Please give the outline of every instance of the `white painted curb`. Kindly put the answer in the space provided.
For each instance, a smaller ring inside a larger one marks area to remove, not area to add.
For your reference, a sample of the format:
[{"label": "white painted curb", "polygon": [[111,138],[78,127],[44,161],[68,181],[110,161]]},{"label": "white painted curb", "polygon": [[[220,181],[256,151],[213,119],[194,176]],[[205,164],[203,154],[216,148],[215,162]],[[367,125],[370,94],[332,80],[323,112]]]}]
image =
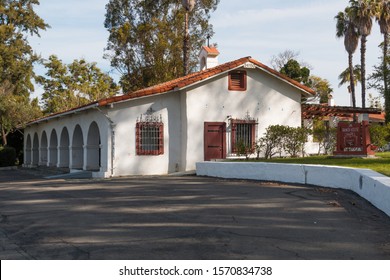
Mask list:
[{"label": "white painted curb", "polygon": [[258,162],[254,163],[242,162],[198,162],[196,165],[196,174],[199,176],[204,176],[237,179],[245,179],[265,181],[272,181],[288,183],[293,183],[313,185],[332,188],[337,188],[351,190],[367,200],[390,217],[390,178],[381,174],[368,169],[362,169],[332,166],[316,165],[290,164],[266,163]]}]

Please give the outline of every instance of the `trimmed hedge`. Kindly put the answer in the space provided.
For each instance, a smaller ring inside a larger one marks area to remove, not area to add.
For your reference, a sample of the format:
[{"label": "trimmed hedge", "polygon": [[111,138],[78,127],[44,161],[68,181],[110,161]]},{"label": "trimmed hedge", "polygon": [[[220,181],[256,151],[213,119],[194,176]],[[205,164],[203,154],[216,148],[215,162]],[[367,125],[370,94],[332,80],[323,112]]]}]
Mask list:
[{"label": "trimmed hedge", "polygon": [[14,166],[16,162],[16,152],[15,148],[7,146],[3,147],[0,147],[0,167]]}]

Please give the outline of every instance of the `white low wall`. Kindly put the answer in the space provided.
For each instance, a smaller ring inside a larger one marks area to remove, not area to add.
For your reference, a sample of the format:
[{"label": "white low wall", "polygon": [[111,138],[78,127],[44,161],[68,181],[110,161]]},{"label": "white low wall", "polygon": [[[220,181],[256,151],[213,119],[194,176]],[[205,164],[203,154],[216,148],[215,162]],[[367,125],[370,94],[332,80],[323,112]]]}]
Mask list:
[{"label": "white low wall", "polygon": [[353,191],[370,202],[375,206],[390,216],[390,177],[388,177],[368,169],[360,169],[330,166],[316,165],[288,164],[269,163],[227,162],[200,162],[196,164],[196,172],[198,176],[205,176],[238,179],[244,179],[304,184],[333,188],[339,188]]}]

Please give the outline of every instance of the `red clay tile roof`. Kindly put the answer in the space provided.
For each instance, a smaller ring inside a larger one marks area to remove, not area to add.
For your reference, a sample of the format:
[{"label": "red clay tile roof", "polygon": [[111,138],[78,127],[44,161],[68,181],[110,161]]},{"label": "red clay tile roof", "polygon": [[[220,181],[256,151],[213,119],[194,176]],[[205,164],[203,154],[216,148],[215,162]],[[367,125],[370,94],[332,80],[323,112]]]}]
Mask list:
[{"label": "red clay tile roof", "polygon": [[384,122],[385,120],[385,114],[383,111],[380,115],[374,114],[369,114],[369,119],[375,120],[380,122]]},{"label": "red clay tile roof", "polygon": [[30,124],[65,114],[85,108],[95,107],[108,105],[114,103],[128,100],[167,92],[181,89],[217,75],[240,67],[249,62],[252,63],[260,69],[277,78],[299,89],[307,94],[315,95],[315,91],[311,89],[269,67],[250,57],[245,57],[233,61],[222,64],[212,68],[197,72],[163,83],[133,92],[124,95],[107,98],[98,101],[92,102],[86,105],[63,112],[47,116],[29,123]]},{"label": "red clay tile roof", "polygon": [[217,49],[216,47],[212,47],[204,46],[202,47],[208,54],[218,56],[220,53]]},{"label": "red clay tile roof", "polygon": [[264,71],[298,88],[308,94],[315,95],[315,91],[290,78],[263,64],[249,57],[245,57],[240,59],[223,64],[198,72],[192,73],[186,76],[182,77],[163,83],[127,94],[122,96],[118,96],[105,99],[99,101],[99,106],[103,106],[109,104],[134,98],[141,97],[182,89],[186,87],[219,74],[239,67],[248,62],[252,63]]}]

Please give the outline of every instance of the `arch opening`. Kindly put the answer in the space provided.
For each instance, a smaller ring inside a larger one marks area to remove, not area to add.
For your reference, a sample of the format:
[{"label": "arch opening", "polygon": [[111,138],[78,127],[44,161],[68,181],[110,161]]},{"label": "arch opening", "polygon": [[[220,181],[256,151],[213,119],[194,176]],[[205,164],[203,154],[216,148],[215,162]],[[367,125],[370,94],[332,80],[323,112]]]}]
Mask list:
[{"label": "arch opening", "polygon": [[99,171],[101,166],[101,144],[100,133],[99,128],[96,122],[92,122],[90,126],[88,132],[87,143],[86,150],[87,148],[86,168],[87,170],[94,171]]},{"label": "arch opening", "polygon": [[83,135],[81,128],[78,124],[75,128],[72,140],[72,164],[71,168],[74,169],[83,169],[84,159],[84,152],[83,148],[84,144]]}]

